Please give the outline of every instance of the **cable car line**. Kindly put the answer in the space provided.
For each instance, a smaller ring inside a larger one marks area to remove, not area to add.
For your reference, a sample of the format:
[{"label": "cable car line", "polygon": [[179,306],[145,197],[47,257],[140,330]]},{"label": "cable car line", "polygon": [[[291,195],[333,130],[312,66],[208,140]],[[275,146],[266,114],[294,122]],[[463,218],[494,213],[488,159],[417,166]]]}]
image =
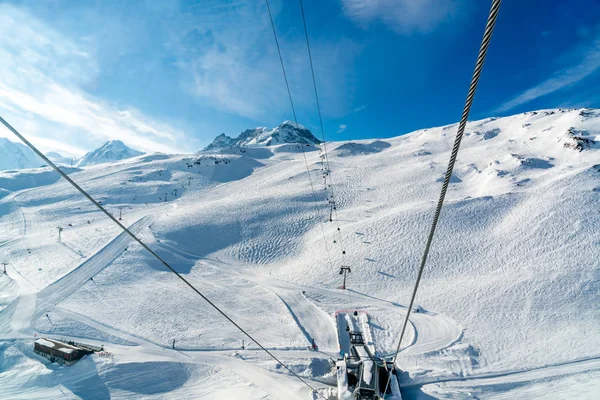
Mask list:
[{"label": "cable car line", "polygon": [[[345,264],[345,250],[343,244],[342,236],[337,213],[337,208],[334,193],[334,184],[327,151],[325,133],[319,97],[317,87],[315,75],[312,55],[309,38],[304,8],[302,0],[299,0],[302,18],[309,61],[318,114],[323,143],[323,152],[324,168],[324,175],[329,176],[329,190],[331,194],[330,203],[330,222],[333,222],[332,216],[335,216],[337,230],[339,238],[339,243],[341,250],[342,260],[341,264]],[[325,181],[326,188],[327,190],[327,185]]]},{"label": "cable car line", "polygon": [[[466,125],[483,66],[487,53],[495,25],[501,2],[501,0],[492,0],[492,3],[480,48],[461,118],[442,187],[432,223],[418,272],[416,280],[402,328],[396,351],[393,358],[392,365],[395,365],[401,345],[406,329],[428,256],[446,194]],[[389,385],[391,376],[386,386],[386,390]]]},{"label": "cable car line", "polygon": [[[282,70],[289,99],[296,127],[299,131],[299,126],[288,80],[277,35],[268,0],[265,0],[270,21]],[[309,166],[303,144],[299,144],[301,149],[313,197],[316,205],[318,206],[318,202],[311,175]],[[332,261],[328,245],[324,228],[322,222],[319,222],[321,229],[326,250],[329,260],[330,267],[333,267]]]}]

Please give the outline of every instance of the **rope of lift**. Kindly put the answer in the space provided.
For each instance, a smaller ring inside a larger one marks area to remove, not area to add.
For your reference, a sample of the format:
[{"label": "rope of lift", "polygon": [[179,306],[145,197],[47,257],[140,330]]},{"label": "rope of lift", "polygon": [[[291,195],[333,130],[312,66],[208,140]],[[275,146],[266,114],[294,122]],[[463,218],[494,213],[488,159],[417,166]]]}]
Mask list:
[{"label": "rope of lift", "polygon": [[[452,151],[435,213],[428,237],[415,284],[407,311],[394,357],[391,366],[395,366],[398,355],[414,303],[423,272],[437,225],[457,156],[464,132],[476,90],[484,63],[495,25],[501,2],[501,0],[492,0],[492,5],[489,14],[475,67],[472,77],[468,93]],[[391,379],[391,374],[384,392],[386,392]]]},{"label": "rope of lift", "polygon": [[[295,107],[293,102],[288,80],[283,61],[280,47],[275,27],[271,11],[268,0],[265,0],[270,21],[276,45],[287,91],[295,123],[298,130],[299,128]],[[311,175],[309,166],[303,144],[299,144],[301,149],[313,197],[316,205],[318,202]],[[319,221],[328,258],[330,266],[333,267],[331,256],[327,242],[325,231],[322,223]]]},{"label": "rope of lift", "polygon": [[0,115],[0,122],[41,158],[52,168],[57,172],[70,184],[89,200],[102,212],[134,240],[174,274],[219,313],[274,360],[313,391],[323,398],[326,398],[314,389],[312,386],[261,344],[252,336],[199,290],[180,274],[155,252],[119,221],[90,195],[75,182],[22,135],[4,119]]},{"label": "rope of lift", "polygon": [[318,113],[323,143],[323,151],[325,170],[330,182],[329,186],[331,199],[330,208],[331,206],[330,216],[332,212],[335,216],[337,231],[339,235],[339,244],[341,249],[342,265],[345,263],[345,250],[343,245],[342,236],[337,213],[337,205],[335,201],[334,190],[334,184],[331,170],[327,151],[325,133],[323,123],[322,115],[318,93],[314,70],[313,62],[307,26],[305,14],[302,0],[299,0],[304,29],[305,36],[308,54],[312,77],[313,85]]}]

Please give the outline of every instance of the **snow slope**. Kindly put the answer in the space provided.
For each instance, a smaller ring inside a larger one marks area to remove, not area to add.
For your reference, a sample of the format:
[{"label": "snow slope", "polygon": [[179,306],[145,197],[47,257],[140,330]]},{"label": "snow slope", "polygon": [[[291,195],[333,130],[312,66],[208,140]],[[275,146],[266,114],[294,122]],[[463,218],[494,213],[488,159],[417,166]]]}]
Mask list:
[{"label": "snow slope", "polygon": [[[335,373],[328,360],[339,356],[335,312],[365,311],[360,323],[380,357],[394,351],[454,138],[456,125],[417,131],[397,138],[331,144],[329,157],[341,231],[328,218],[327,193],[321,179],[321,159],[314,145],[305,149],[316,192],[311,192],[303,157],[295,145],[266,146],[259,140],[245,152],[232,150],[200,155],[147,155],[71,171],[70,176],[139,234],[140,238],[315,388],[335,388]],[[411,314],[409,331],[398,359],[404,398],[593,398],[600,385],[600,347],[598,298],[600,277],[600,110],[543,110],[502,118],[469,122],[417,300],[420,312]],[[0,257],[9,261],[8,274],[0,280],[0,394],[4,398],[90,398],[94,392],[116,398],[173,398],[310,399],[309,389],[282,369],[169,272],[123,234],[70,187],[41,168],[0,175]],[[65,337],[104,345],[112,357],[87,357],[70,368],[49,365],[31,351],[34,336]],[[351,265],[347,291],[340,290],[339,265]],[[321,351],[306,350],[314,337]],[[63,227],[61,242],[57,240],[57,226]]]}]

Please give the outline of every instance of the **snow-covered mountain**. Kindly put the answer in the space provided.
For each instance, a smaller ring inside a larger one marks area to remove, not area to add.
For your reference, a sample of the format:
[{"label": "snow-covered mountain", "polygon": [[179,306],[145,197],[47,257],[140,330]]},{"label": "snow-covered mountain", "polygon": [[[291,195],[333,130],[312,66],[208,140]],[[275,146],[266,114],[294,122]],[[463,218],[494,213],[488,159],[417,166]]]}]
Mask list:
[{"label": "snow-covered mountain", "polygon": [[259,127],[252,129],[247,129],[234,138],[222,133],[215,138],[212,143],[205,147],[202,151],[208,151],[221,149],[236,146],[241,147],[264,146],[270,146],[282,144],[293,144],[297,143],[310,144],[319,144],[320,142],[310,131],[300,124],[297,125],[291,121],[285,121],[274,129]]},{"label": "snow-covered mountain", "polygon": [[[318,149],[309,145],[303,155],[287,144],[238,151],[193,155],[150,155],[93,169],[73,170],[69,176],[102,203],[149,246],[227,314],[312,386],[334,390],[336,370],[328,361],[339,357],[340,346],[338,310],[358,310],[366,323],[351,327],[363,329],[365,340],[380,355],[394,353],[454,141],[457,123],[384,139],[331,143],[329,160],[337,207],[336,222],[329,222],[328,190],[322,177],[323,164]],[[598,298],[600,277],[600,109],[552,109],[468,122],[417,298],[419,312],[412,313],[398,362],[404,399],[595,399],[600,391],[600,347]],[[0,398],[315,399],[315,395],[262,352],[212,308],[48,168],[0,173],[0,260],[9,262],[6,275],[0,273]],[[87,356],[69,368],[56,367],[32,352],[33,339],[47,336],[104,346],[104,353]],[[341,265],[351,266],[346,290],[341,290]],[[308,180],[304,156],[313,179],[314,193]],[[313,338],[321,351],[307,351]],[[61,242],[57,240],[57,226],[63,227]]]},{"label": "snow-covered mountain", "polygon": [[44,163],[33,151],[23,144],[14,142],[5,138],[0,137],[0,170],[20,169],[27,168],[34,168],[43,165]]},{"label": "snow-covered mountain", "polygon": [[112,140],[107,142],[99,148],[84,155],[77,163],[77,167],[81,167],[86,166],[106,163],[123,160],[141,155],[145,153],[127,147],[121,140]]},{"label": "snow-covered mountain", "polygon": [[76,164],[77,160],[71,157],[68,157],[64,156],[57,152],[49,152],[45,154],[50,160],[56,164],[64,165],[69,166]]}]

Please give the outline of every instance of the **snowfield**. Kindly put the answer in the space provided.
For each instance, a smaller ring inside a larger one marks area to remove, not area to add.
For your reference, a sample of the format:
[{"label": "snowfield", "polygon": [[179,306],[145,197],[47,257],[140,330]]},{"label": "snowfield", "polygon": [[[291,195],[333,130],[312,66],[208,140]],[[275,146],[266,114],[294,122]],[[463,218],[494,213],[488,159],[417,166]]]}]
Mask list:
[{"label": "snowfield", "polygon": [[[302,153],[297,144],[262,145],[218,149],[193,155],[150,154],[83,168],[65,168],[68,174],[187,279],[273,353],[324,395],[336,387],[336,372],[330,360],[339,357],[340,343],[336,327],[355,309],[369,346],[380,356],[390,355],[395,349],[458,125],[421,130],[391,139],[327,143],[338,220],[331,223],[318,144],[303,145],[315,190],[312,194]],[[398,363],[404,399],[455,398],[504,398],[593,399],[600,391],[600,110],[590,109],[539,111],[469,122],[421,285]],[[106,398],[215,399],[309,399],[317,396],[269,357],[47,167],[0,172],[0,262],[8,262],[7,275],[0,274],[0,399]],[[70,368],[53,364],[33,353],[33,341],[39,337],[66,338],[105,347],[106,354],[87,356]],[[346,291],[341,289],[340,265],[351,265]],[[319,351],[309,350],[313,338]]]}]

